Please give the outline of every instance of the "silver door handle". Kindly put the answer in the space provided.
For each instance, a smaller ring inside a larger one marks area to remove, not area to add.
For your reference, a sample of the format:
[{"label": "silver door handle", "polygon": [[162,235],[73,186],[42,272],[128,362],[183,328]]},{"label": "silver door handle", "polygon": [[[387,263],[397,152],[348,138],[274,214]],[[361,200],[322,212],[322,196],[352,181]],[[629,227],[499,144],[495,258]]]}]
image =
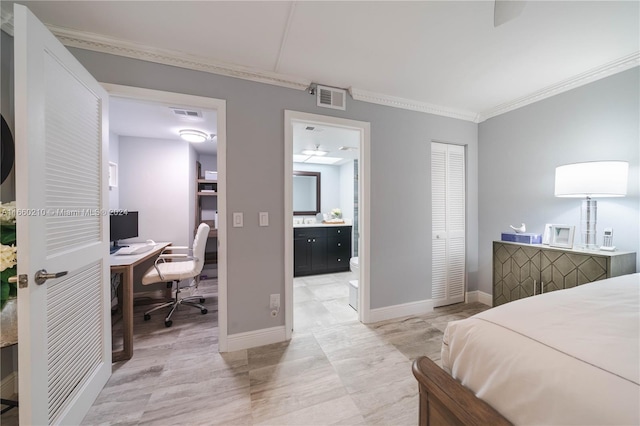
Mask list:
[{"label": "silver door handle", "polygon": [[533,295],[536,295],[536,280],[534,280],[533,283]]},{"label": "silver door handle", "polygon": [[46,269],[41,269],[35,273],[34,278],[36,284],[41,285],[45,283],[48,279],[52,279],[59,278],[68,274],[68,271],[64,271],[55,273],[47,273]]}]

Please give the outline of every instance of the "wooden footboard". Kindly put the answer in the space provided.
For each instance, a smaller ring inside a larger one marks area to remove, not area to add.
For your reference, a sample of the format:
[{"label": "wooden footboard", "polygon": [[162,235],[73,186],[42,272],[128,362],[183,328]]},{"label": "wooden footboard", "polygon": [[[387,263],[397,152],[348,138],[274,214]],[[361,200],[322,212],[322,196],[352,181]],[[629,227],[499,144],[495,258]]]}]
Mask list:
[{"label": "wooden footboard", "polygon": [[462,385],[427,357],[420,357],[414,361],[412,371],[419,383],[420,400],[419,426],[452,425],[508,425],[512,424],[487,403],[478,398],[468,389]]}]

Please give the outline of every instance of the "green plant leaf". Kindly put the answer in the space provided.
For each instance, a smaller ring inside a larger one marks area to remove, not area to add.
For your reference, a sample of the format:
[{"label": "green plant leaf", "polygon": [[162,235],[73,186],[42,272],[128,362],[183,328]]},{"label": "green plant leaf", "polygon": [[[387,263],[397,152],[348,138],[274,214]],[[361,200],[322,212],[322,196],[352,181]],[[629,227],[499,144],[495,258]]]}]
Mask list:
[{"label": "green plant leaf", "polygon": [[16,240],[16,225],[0,225],[0,243],[7,245],[15,244]]},{"label": "green plant leaf", "polygon": [[8,299],[10,292],[10,286],[8,282],[2,281],[1,286],[2,284],[0,296],[0,300],[4,301]]},{"label": "green plant leaf", "polygon": [[[0,280],[4,283],[8,283],[8,279],[13,276],[17,275],[17,266],[13,266],[13,267],[5,269],[5,270],[0,272]],[[15,286],[15,283],[11,285]]]}]

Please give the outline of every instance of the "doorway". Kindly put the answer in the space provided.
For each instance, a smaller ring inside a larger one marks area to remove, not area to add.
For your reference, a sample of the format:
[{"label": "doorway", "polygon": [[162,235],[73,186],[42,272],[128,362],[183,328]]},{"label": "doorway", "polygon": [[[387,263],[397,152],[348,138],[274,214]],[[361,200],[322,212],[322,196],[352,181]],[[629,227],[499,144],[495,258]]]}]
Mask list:
[{"label": "doorway", "polygon": [[[219,352],[227,351],[227,282],[226,215],[226,101],[218,99],[131,87],[103,83],[102,85],[107,91],[111,97],[152,102],[170,105],[177,105],[203,109],[214,110],[217,116],[217,126],[215,138],[217,139],[217,208],[218,214],[216,219],[218,228],[217,234],[218,290],[218,317],[219,339]],[[194,180],[191,193],[195,195],[197,182]],[[192,221],[194,216],[191,211],[187,216],[187,220]],[[195,202],[189,204],[194,206]]]},{"label": "doorway", "polygon": [[[284,181],[285,191],[284,222],[285,236],[285,326],[286,338],[290,339],[294,326],[294,217],[299,221],[301,216],[294,216],[293,197],[294,155],[301,154],[294,151],[294,129],[302,125],[306,128],[315,127],[337,130],[342,129],[356,134],[355,142],[358,153],[358,161],[352,164],[356,165],[352,173],[357,177],[357,190],[354,188],[357,199],[353,223],[357,224],[356,235],[353,242],[359,265],[357,293],[358,302],[357,319],[364,323],[369,322],[370,301],[369,292],[369,197],[370,192],[369,181],[369,167],[370,123],[293,111],[285,111],[285,177]],[[308,217],[312,221],[319,222],[331,218],[321,216],[325,214],[330,215],[330,211],[336,206],[323,206],[320,202],[318,208],[319,215],[317,219]],[[322,147],[315,144],[313,148],[320,151]],[[311,138],[308,144],[314,145]],[[345,263],[350,260],[344,259]]]}]

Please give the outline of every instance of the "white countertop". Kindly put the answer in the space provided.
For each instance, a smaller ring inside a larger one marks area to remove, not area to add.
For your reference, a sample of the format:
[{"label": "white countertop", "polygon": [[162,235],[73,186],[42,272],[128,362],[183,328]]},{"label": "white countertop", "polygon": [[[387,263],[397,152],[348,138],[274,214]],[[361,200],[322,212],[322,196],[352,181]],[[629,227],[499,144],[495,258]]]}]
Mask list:
[{"label": "white countertop", "polygon": [[336,227],[347,226],[351,226],[353,225],[349,222],[350,223],[344,222],[346,223],[321,223],[299,224],[294,224],[293,227],[296,228],[300,228],[319,227]]}]

